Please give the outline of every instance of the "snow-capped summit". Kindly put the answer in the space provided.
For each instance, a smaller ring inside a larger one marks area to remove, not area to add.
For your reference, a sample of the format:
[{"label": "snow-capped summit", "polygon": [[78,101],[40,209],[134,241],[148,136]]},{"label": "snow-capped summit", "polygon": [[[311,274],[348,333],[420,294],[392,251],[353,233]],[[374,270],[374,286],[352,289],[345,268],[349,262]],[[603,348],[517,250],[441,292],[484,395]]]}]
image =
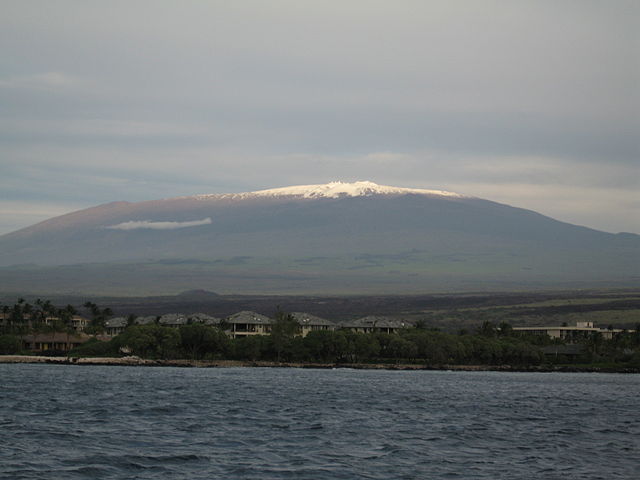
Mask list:
[{"label": "snow-capped summit", "polygon": [[[249,197],[274,197],[291,196],[314,199],[317,198],[333,198],[381,195],[416,194],[462,198],[463,196],[459,194],[447,191],[396,187],[383,185],[379,185],[370,181],[358,181],[350,183],[337,181],[324,184],[302,185],[277,188],[249,192],[236,194],[222,194],[226,197],[230,196],[246,198]],[[197,195],[196,198],[212,198],[220,195]]]},{"label": "snow-capped summit", "polygon": [[360,196],[366,196],[380,194],[419,194],[462,197],[459,194],[447,191],[422,189],[404,188],[390,186],[380,185],[370,181],[358,181],[351,183],[337,181],[324,184],[292,186],[251,192],[251,194],[259,196],[302,196],[306,198],[337,198],[345,196],[353,197]]}]

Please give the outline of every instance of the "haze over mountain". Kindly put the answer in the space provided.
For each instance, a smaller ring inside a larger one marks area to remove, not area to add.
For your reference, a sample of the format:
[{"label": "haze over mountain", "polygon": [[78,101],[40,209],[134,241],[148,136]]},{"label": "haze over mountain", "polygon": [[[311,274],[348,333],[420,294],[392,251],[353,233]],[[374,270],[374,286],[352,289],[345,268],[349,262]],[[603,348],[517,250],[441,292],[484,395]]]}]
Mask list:
[{"label": "haze over mountain", "polygon": [[534,212],[451,192],[383,186],[364,181],[288,187],[237,194],[210,194],[133,203],[115,202],[67,214],[0,237],[0,258],[4,291],[71,291],[93,293],[168,293],[201,288],[218,292],[257,293],[370,293],[499,289],[534,287],[635,286],[639,281],[640,235],[612,234],[561,222]]}]

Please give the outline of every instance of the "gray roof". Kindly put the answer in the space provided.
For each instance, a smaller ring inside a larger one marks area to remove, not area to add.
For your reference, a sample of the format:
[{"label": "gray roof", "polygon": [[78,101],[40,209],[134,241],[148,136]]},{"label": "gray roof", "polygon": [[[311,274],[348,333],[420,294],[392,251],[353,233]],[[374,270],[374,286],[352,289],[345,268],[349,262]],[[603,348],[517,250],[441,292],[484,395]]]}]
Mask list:
[{"label": "gray roof", "polygon": [[179,325],[186,325],[188,322],[187,318],[185,315],[177,313],[170,313],[161,316],[157,322],[161,325],[172,325],[170,326]]},{"label": "gray roof", "polygon": [[142,317],[139,317],[134,320],[135,325],[144,325],[151,324],[155,323],[156,319],[156,316],[146,316]]},{"label": "gray roof", "polygon": [[192,323],[200,323],[206,325],[216,325],[220,324],[221,319],[213,317],[203,313],[195,313],[188,316],[188,320]]},{"label": "gray roof", "polygon": [[118,328],[127,327],[128,323],[128,322],[127,318],[123,317],[115,317],[105,321],[105,327],[108,328]]},{"label": "gray roof", "polygon": [[401,328],[405,328],[409,326],[406,322],[386,317],[378,316],[368,316],[343,323],[342,326],[348,328],[392,328],[396,329]]},{"label": "gray roof", "polygon": [[255,312],[249,311],[242,311],[232,315],[227,318],[228,323],[235,324],[271,324],[274,322],[270,318]]},{"label": "gray roof", "polygon": [[299,324],[303,326],[307,325],[314,326],[336,326],[335,323],[323,318],[310,314],[302,312],[292,312],[291,315]]}]

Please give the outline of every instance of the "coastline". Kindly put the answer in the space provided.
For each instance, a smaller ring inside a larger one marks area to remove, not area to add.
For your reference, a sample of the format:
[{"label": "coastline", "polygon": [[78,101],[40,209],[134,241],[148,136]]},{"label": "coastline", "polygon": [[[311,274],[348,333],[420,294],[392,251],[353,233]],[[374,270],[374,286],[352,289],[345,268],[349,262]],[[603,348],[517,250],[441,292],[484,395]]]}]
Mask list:
[{"label": "coastline", "polygon": [[125,357],[56,357],[21,355],[0,355],[0,363],[11,364],[21,363],[26,364],[92,365],[105,366],[179,367],[186,368],[229,368],[233,367],[254,368],[296,368],[329,369],[392,370],[416,371],[420,370],[441,371],[477,371],[563,373],[640,373],[640,367],[606,367],[571,365],[517,365],[456,365],[440,364],[436,365],[414,364],[356,363],[313,363],[291,362],[249,361],[225,360],[190,360],[186,359],[168,360],[159,360],[145,359],[133,356]]}]

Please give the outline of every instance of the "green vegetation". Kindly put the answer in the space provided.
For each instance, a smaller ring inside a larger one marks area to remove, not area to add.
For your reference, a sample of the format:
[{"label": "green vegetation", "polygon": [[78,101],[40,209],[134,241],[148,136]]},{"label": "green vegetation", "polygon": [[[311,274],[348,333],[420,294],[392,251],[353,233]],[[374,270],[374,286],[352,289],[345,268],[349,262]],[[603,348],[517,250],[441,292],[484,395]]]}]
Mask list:
[{"label": "green vegetation", "polygon": [[[338,364],[361,363],[399,363],[431,365],[505,365],[522,366],[548,364],[616,365],[640,368],[640,321],[637,296],[627,294],[608,297],[568,298],[513,302],[509,305],[481,304],[495,300],[469,296],[456,299],[462,308],[451,310],[449,302],[441,309],[403,315],[415,327],[403,329],[396,333],[355,333],[349,329],[312,331],[302,338],[299,325],[293,317],[278,308],[269,335],[252,335],[236,338],[229,338],[229,323],[223,322],[215,327],[193,322],[176,328],[157,324],[135,325],[133,315],[129,316],[129,325],[124,332],[108,341],[93,338],[70,352],[71,357],[101,357],[131,355],[153,359],[227,360]],[[37,300],[31,304],[20,297],[13,305],[0,305],[0,354],[23,353],[22,335],[55,332],[74,333],[73,320],[77,312],[74,306],[56,307],[48,300]],[[532,324],[543,325],[573,324],[577,320],[585,321],[596,316],[608,320],[624,318],[624,321],[603,322],[599,324],[635,328],[636,332],[617,335],[607,342],[598,334],[583,338],[579,349],[550,349],[543,354],[544,348],[562,344],[560,340],[514,331],[512,325]],[[91,333],[103,333],[106,319],[114,314],[110,308],[102,308],[91,302],[85,302],[84,308],[91,321],[87,329]],[[438,328],[439,321],[449,327],[446,331]],[[434,297],[434,304],[442,299]]]},{"label": "green vegetation", "polygon": [[497,305],[497,304],[465,306],[459,308],[443,307],[413,312],[403,316],[406,320],[419,319],[428,325],[444,329],[461,328],[473,329],[477,325],[489,320],[497,324],[505,322],[515,326],[529,326],[574,325],[578,322],[592,322],[599,326],[633,329],[640,320],[640,295],[606,295],[600,294],[591,296],[587,292],[583,295],[565,298],[558,294],[556,298],[543,301]]},{"label": "green vegetation", "polygon": [[1,318],[0,329],[0,334],[20,335],[30,333],[64,332],[73,334],[74,330],[72,321],[74,316],[78,313],[73,305],[67,305],[64,307],[57,307],[48,300],[44,301],[38,298],[32,305],[21,297],[12,305],[0,305]]},{"label": "green vegetation", "polygon": [[91,316],[91,322],[89,326],[85,329],[86,333],[94,334],[97,333],[101,333],[104,329],[106,320],[113,315],[113,312],[109,307],[101,309],[94,303],[87,301],[83,306],[90,312]]},{"label": "green vegetation", "polygon": [[5,355],[17,354],[21,352],[22,346],[20,338],[14,335],[0,335],[0,354]]},{"label": "green vegetation", "polygon": [[[92,341],[72,351],[70,356],[113,356],[128,354],[154,359],[174,359],[215,360],[228,359],[250,361],[300,362],[333,364],[348,363],[410,363],[436,365],[456,364],[463,365],[502,365],[523,366],[538,365],[548,362],[559,364],[567,363],[567,357],[562,355],[546,360],[539,347],[559,343],[545,337],[514,334],[505,324],[497,327],[488,322],[482,325],[476,334],[452,334],[421,328],[410,328],[396,334],[376,333],[356,333],[346,330],[326,330],[312,331],[306,337],[297,336],[289,315],[282,314],[278,321],[282,324],[270,335],[255,335],[231,339],[220,328],[194,324],[173,328],[156,325],[132,326],[109,342]],[[618,365],[640,365],[640,334],[627,334],[607,343],[595,337],[588,342],[583,355],[573,360],[579,363],[608,362]]]}]

